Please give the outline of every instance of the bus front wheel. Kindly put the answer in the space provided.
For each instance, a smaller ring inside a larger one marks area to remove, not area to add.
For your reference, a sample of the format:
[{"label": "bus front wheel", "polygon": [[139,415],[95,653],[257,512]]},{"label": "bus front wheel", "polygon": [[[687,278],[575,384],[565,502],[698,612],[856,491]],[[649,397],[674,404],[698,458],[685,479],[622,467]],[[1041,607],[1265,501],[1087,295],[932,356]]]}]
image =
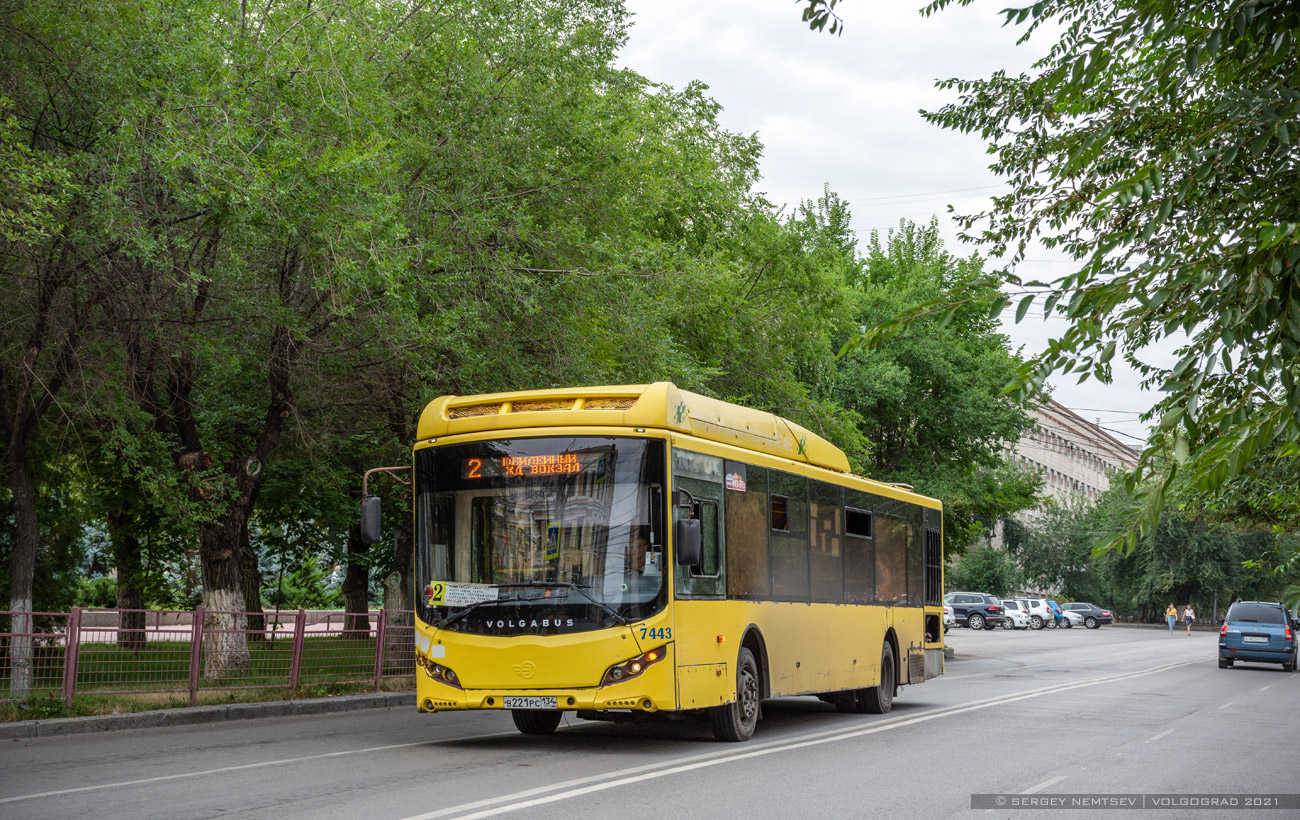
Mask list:
[{"label": "bus front wheel", "polygon": [[880,665],[880,685],[861,690],[860,699],[865,712],[876,714],[884,714],[890,712],[896,681],[894,657],[890,644],[886,642],[883,647]]},{"label": "bus front wheel", "polygon": [[753,734],[759,717],[761,694],[757,665],[751,650],[741,647],[736,666],[736,700],[729,704],[709,708],[708,713],[709,724],[714,737],[723,742],[738,742],[748,740]]},{"label": "bus front wheel", "polygon": [[516,709],[511,711],[512,717],[516,727],[521,733],[533,735],[549,735],[554,733],[562,718],[562,711],[542,710]]}]

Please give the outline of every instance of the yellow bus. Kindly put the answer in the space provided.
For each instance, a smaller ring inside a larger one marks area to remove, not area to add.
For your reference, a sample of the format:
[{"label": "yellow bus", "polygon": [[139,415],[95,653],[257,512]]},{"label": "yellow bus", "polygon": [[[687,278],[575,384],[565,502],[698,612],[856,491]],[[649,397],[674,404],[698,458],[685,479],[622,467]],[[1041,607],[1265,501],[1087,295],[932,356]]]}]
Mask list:
[{"label": "yellow bus", "polygon": [[[829,442],[780,417],[686,392],[667,382],[647,385],[576,388],[434,399],[421,414],[413,458],[417,596],[417,705],[420,712],[505,708],[523,733],[550,734],[567,711],[587,720],[633,720],[656,716],[700,716],[720,740],[744,741],[754,733],[764,699],[813,694],[845,711],[887,713],[899,687],[942,674],[942,504],[904,487],[852,476],[845,455]],[[364,538],[378,539],[377,498],[363,502]]]}]

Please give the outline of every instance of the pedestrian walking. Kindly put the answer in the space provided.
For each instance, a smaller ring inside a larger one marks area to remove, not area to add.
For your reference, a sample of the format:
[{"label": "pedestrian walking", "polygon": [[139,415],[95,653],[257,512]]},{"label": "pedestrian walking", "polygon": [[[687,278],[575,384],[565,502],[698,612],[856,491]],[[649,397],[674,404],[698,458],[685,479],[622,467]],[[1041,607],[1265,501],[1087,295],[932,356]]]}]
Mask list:
[{"label": "pedestrian walking", "polygon": [[1172,602],[1168,607],[1165,613],[1169,631],[1172,636],[1177,617],[1177,611],[1174,604]]},{"label": "pedestrian walking", "polygon": [[1195,616],[1194,610],[1190,602],[1186,606],[1183,615],[1187,630],[1187,635],[1190,636],[1192,624]]}]

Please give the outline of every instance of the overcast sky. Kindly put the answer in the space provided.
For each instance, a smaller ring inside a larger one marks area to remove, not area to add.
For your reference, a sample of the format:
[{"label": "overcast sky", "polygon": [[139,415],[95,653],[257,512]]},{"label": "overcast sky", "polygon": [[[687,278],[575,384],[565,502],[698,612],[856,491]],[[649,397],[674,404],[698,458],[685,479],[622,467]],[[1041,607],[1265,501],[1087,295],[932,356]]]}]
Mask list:
[{"label": "overcast sky", "polygon": [[[855,229],[863,241],[873,229],[883,233],[904,218],[923,223],[938,215],[951,252],[965,256],[975,249],[959,242],[946,210],[950,203],[960,211],[976,211],[988,196],[1008,190],[987,168],[989,160],[980,137],[944,131],[923,121],[917,109],[936,109],[954,98],[934,87],[936,78],[979,78],[998,70],[1023,71],[1051,45],[1045,37],[1016,47],[1017,29],[1002,27],[999,12],[1007,3],[989,0],[924,18],[918,12],[923,0],[845,0],[836,9],[848,24],[842,36],[810,32],[800,20],[800,5],[790,0],[626,0],[635,20],[621,62],[653,81],[680,87],[693,80],[703,81],[723,108],[721,122],[729,130],[758,136],[765,147],[759,188],[775,203],[791,205],[820,196],[824,183],[852,205]],[[1116,434],[1145,435],[1137,416],[1157,400],[1156,394],[1141,391],[1135,374],[1121,363],[1112,386],[1091,380],[1076,386],[1072,376],[1053,379],[1055,399]],[[1014,345],[1036,354],[1061,323],[1028,318],[1024,324],[1005,323]],[[1071,271],[1071,262],[1040,248],[1019,271],[1025,278],[1052,279]],[[1148,355],[1169,357],[1172,344]]]}]

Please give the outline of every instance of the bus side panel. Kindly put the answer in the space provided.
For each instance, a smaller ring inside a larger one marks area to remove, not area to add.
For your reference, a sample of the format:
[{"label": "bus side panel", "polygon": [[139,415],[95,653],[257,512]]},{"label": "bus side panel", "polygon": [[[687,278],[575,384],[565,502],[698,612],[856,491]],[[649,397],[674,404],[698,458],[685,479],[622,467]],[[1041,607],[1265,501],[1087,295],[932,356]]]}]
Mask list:
[{"label": "bus side panel", "polygon": [[880,655],[890,614],[889,608],[762,601],[678,601],[674,605],[674,633],[677,639],[678,689],[680,708],[695,708],[733,701],[735,697],[734,665],[746,630],[751,623],[761,631],[767,653],[767,676],[772,697],[860,688],[878,684]]},{"label": "bus side panel", "polygon": [[757,622],[767,638],[771,695],[777,696],[836,691],[865,687],[878,683],[880,650],[884,638],[887,610],[883,608],[842,605],[765,602],[763,617]]}]

